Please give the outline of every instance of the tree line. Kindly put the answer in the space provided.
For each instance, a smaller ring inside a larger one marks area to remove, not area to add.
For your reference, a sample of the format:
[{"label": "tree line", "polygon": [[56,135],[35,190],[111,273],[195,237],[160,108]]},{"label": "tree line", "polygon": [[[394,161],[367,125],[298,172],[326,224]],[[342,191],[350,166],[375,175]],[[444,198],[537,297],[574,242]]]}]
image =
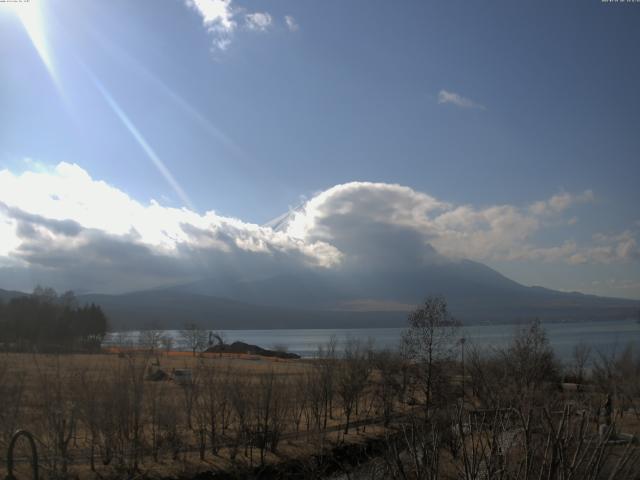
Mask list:
[{"label": "tree line", "polygon": [[54,289],[37,286],[32,294],[10,299],[6,304],[0,301],[0,344],[4,350],[19,351],[61,352],[82,351],[99,351],[108,327],[107,318],[100,307],[94,304],[80,306],[75,296],[71,291],[58,295]]}]

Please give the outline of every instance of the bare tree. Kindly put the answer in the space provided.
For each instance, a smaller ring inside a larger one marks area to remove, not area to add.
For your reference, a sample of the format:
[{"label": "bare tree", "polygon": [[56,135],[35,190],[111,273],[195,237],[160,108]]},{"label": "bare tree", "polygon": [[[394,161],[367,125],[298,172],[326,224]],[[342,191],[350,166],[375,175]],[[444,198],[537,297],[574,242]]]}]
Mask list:
[{"label": "bare tree", "polygon": [[128,467],[130,472],[136,472],[143,452],[144,425],[143,408],[145,389],[145,384],[144,379],[147,368],[148,358],[143,358],[139,359],[132,356],[128,356],[126,366],[126,378],[127,382],[126,387],[129,393],[127,400],[128,401],[127,410],[128,416],[126,424],[125,438],[129,443],[127,451],[122,453],[128,454]]},{"label": "bare tree", "polygon": [[452,318],[448,311],[446,301],[443,297],[436,296],[427,298],[424,303],[408,316],[408,329],[403,333],[404,349],[410,360],[414,362],[418,368],[419,380],[422,390],[425,411],[427,415],[434,399],[434,394],[438,394],[444,378],[442,368],[443,362],[452,359],[455,334],[459,326]]},{"label": "bare tree", "polygon": [[165,353],[169,353],[173,349],[174,343],[174,338],[169,335],[162,335],[160,339],[160,344]]},{"label": "bare tree", "polygon": [[192,371],[191,376],[180,383],[180,389],[183,402],[183,408],[185,413],[187,426],[190,430],[194,428],[192,422],[195,404],[199,394],[199,383],[201,371],[201,366],[199,363]]},{"label": "bare tree", "polygon": [[306,370],[303,377],[303,388],[307,398],[307,406],[304,412],[306,418],[307,430],[308,432],[311,428],[312,423],[314,429],[318,431],[322,430],[322,423],[325,410],[326,400],[326,387],[323,383],[323,374],[321,369],[317,368]]},{"label": "bare tree", "polygon": [[397,480],[437,480],[441,478],[440,473],[441,464],[440,459],[441,444],[439,432],[428,422],[418,421],[416,417],[410,417],[407,422],[400,424],[395,432],[387,431],[386,436],[386,447],[383,453],[384,467],[382,478]]},{"label": "bare tree", "polygon": [[549,343],[545,331],[537,319],[517,330],[508,348],[500,352],[501,359],[508,379],[508,383],[513,387],[514,399],[521,402],[533,403],[543,398],[549,390],[550,383],[556,383],[560,378],[559,373],[560,369],[554,352]]},{"label": "bare tree", "polygon": [[373,392],[376,402],[378,410],[382,413],[384,420],[384,426],[388,427],[391,421],[396,403],[401,402],[402,390],[402,368],[403,360],[398,352],[387,350],[383,350],[375,353],[373,360],[377,376],[374,386]]},{"label": "bare tree", "polygon": [[287,403],[284,397],[284,382],[272,370],[267,373],[259,376],[254,392],[253,418],[254,440],[259,449],[260,455],[260,464],[263,465],[265,461],[265,452],[269,450],[274,453],[276,452],[278,443],[283,429]]},{"label": "bare tree", "polygon": [[250,390],[250,386],[246,378],[240,375],[236,375],[231,378],[229,386],[229,392],[230,404],[233,410],[236,430],[230,446],[230,454],[231,460],[235,460],[235,458],[241,445],[245,444],[245,454],[247,452],[249,445],[252,441],[249,425],[252,412],[252,406]]},{"label": "bare tree", "polygon": [[[200,393],[198,396],[196,406],[196,415],[198,422],[202,427],[205,435],[208,439],[210,451],[213,455],[217,454],[225,428],[225,422],[227,421],[229,405],[228,396],[229,398],[230,376],[233,374],[229,368],[222,371],[212,364],[207,364],[201,366],[200,381]],[[201,452],[202,457],[205,454]]]},{"label": "bare tree", "polygon": [[197,352],[205,348],[207,341],[207,332],[194,323],[187,323],[180,332],[180,337],[183,345],[187,347],[193,354],[194,357]]},{"label": "bare tree", "polygon": [[95,424],[97,431],[97,445],[102,461],[103,465],[109,465],[118,450],[119,429],[118,422],[118,413],[122,411],[118,408],[123,404],[120,401],[124,395],[122,389],[126,384],[121,374],[121,369],[119,365],[118,368],[107,370],[102,377],[95,399],[96,403],[94,417]]},{"label": "bare tree", "polygon": [[182,420],[180,413],[179,401],[177,397],[169,392],[166,384],[158,381],[157,389],[151,392],[151,396],[155,396],[156,404],[154,414],[154,420],[153,433],[156,444],[156,450],[155,455],[159,455],[161,451],[167,451],[173,460],[177,459],[184,446],[184,436],[182,431],[179,427]]},{"label": "bare tree", "polygon": [[471,348],[467,356],[466,368],[470,378],[470,384],[473,395],[481,407],[488,408],[498,408],[511,403],[511,394],[507,395],[507,377],[502,359],[497,353],[489,351],[485,351],[478,348]]},{"label": "bare tree", "polygon": [[47,457],[50,469],[57,475],[66,476],[70,458],[69,449],[75,434],[79,413],[78,399],[69,394],[73,391],[74,378],[70,378],[70,373],[62,370],[60,363],[60,359],[57,355],[53,360],[53,364],[47,365],[38,365],[38,379],[39,391],[37,416],[38,425],[41,430],[40,437],[48,451]]},{"label": "bare tree", "polygon": [[[200,361],[195,370],[195,375],[192,380],[191,391],[191,403],[188,413],[189,419],[188,423],[190,428],[196,436],[200,461],[205,459],[208,436],[209,422],[209,416],[207,394],[209,380],[207,367]],[[184,390],[185,385],[181,386]]]},{"label": "bare tree", "polygon": [[358,403],[368,382],[371,369],[371,364],[368,358],[367,351],[360,340],[354,338],[350,338],[346,341],[343,357],[339,363],[337,374],[336,390],[340,398],[345,419],[345,424],[344,433],[349,434],[350,422],[354,408],[357,412]]},{"label": "bare tree", "polygon": [[335,388],[335,380],[337,364],[337,357],[336,353],[337,339],[334,334],[325,345],[319,345],[317,353],[317,358],[314,364],[318,371],[319,375],[318,379],[322,398],[323,422],[322,428],[326,429],[328,421],[332,416],[334,392]]},{"label": "bare tree", "polygon": [[89,435],[89,459],[91,471],[95,471],[95,451],[99,444],[100,432],[100,396],[105,393],[101,391],[104,380],[101,371],[97,375],[90,373],[86,368],[80,372],[74,393],[77,397],[79,405],[79,419],[82,425]]},{"label": "bare tree", "polygon": [[584,383],[585,377],[586,369],[591,357],[591,347],[582,341],[574,346],[572,358],[571,373],[577,383]]},{"label": "bare tree", "polygon": [[99,409],[100,421],[100,426],[103,436],[103,446],[108,462],[113,458],[117,459],[118,467],[130,473],[137,472],[143,453],[144,429],[146,418],[144,407],[145,384],[144,378],[147,367],[147,358],[128,355],[117,366],[109,371],[109,376],[105,380],[105,395]]},{"label": "bare tree", "polygon": [[640,417],[640,356],[636,352],[633,344],[629,344],[619,353],[615,351],[609,353],[599,352],[593,363],[592,376],[594,381],[602,391],[613,395],[620,408],[620,413],[631,407],[639,419]]},{"label": "bare tree", "polygon": [[2,407],[0,410],[0,445],[5,446],[21,421],[24,412],[23,403],[25,380],[25,374],[10,367],[6,358],[0,359],[0,403]]},{"label": "bare tree", "polygon": [[560,369],[558,362],[540,323],[536,320],[527,325],[517,329],[510,343],[504,347],[482,350],[472,347],[467,358],[466,366],[470,375],[470,383],[477,400],[485,407],[490,408],[510,407],[524,405],[533,406],[545,404],[557,398],[556,392]]},{"label": "bare tree", "polygon": [[300,427],[303,417],[309,408],[310,397],[307,382],[308,376],[304,374],[293,374],[291,379],[287,383],[286,388],[289,393],[289,397],[290,411],[296,434],[300,432]]},{"label": "bare tree", "polygon": [[161,330],[159,330],[152,328],[143,330],[139,332],[138,342],[140,346],[151,354],[154,355],[161,344],[162,334]]}]

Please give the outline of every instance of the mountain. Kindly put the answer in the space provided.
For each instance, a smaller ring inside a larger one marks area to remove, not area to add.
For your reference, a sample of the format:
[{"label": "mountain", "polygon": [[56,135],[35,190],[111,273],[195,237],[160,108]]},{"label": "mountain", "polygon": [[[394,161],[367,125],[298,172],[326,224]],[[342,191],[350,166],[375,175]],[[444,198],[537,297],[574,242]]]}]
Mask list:
[{"label": "mountain", "polygon": [[[640,310],[640,301],[602,297],[521,285],[483,264],[471,261],[439,260],[427,265],[382,272],[364,268],[345,270],[308,270],[249,280],[220,275],[190,283],[157,289],[116,295],[86,294],[77,296],[81,303],[101,304],[115,329],[156,328],[181,328],[185,323],[194,322],[207,328],[228,329],[316,328],[339,328],[404,326],[408,313],[428,295],[442,295],[447,299],[452,315],[465,323],[491,322],[502,323],[538,318],[550,321],[568,321],[635,318]],[[23,293],[0,290],[0,298],[6,299]]]},{"label": "mountain", "polygon": [[84,295],[80,299],[100,303],[118,325],[139,326],[154,322],[164,326],[179,327],[187,320],[218,328],[343,328],[367,326],[400,326],[405,324],[407,314],[429,294],[445,295],[454,316],[466,323],[485,322],[510,322],[538,317],[544,320],[570,321],[596,319],[620,319],[634,316],[640,305],[637,301],[555,291],[539,287],[527,287],[511,280],[485,265],[470,261],[437,263],[408,271],[383,272],[359,271],[319,271],[284,274],[256,280],[222,280],[216,277],[173,287],[124,295]]},{"label": "mountain", "polygon": [[8,302],[11,298],[24,296],[27,295],[26,293],[17,291],[0,289],[0,302]]},{"label": "mountain", "polygon": [[223,297],[252,304],[280,308],[295,308],[307,311],[341,313],[351,323],[349,315],[376,314],[377,318],[388,316],[388,325],[395,325],[397,321],[404,323],[407,313],[429,295],[444,295],[454,316],[467,323],[486,322],[508,322],[538,317],[544,320],[559,320],[616,319],[634,317],[640,306],[640,301],[602,297],[577,293],[560,292],[540,287],[530,287],[519,284],[487,266],[477,262],[464,260],[439,262],[409,270],[380,272],[361,270],[284,274],[258,280],[222,282],[215,279],[206,279],[168,289],[176,292]]}]

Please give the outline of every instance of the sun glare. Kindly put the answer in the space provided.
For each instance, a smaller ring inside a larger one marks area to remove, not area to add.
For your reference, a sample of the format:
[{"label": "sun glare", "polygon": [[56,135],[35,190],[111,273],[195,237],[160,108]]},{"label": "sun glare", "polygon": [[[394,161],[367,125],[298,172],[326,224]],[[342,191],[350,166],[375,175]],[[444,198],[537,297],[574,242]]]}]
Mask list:
[{"label": "sun glare", "polygon": [[44,23],[44,17],[42,11],[42,3],[36,0],[31,0],[26,2],[13,2],[8,4],[14,14],[18,17],[43,63],[57,87],[58,82],[45,32]]}]

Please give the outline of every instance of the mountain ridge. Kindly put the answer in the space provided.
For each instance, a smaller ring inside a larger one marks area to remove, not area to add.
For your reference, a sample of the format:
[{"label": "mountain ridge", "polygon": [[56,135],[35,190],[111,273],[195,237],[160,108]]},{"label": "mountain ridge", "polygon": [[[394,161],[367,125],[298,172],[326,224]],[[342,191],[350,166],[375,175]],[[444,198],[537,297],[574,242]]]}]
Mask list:
[{"label": "mountain ridge", "polygon": [[[164,328],[180,328],[186,323],[198,323],[204,328],[235,329],[399,327],[406,323],[407,313],[430,295],[441,295],[446,297],[452,315],[464,323],[510,323],[537,317],[544,321],[565,321],[634,318],[640,310],[640,301],[591,295],[578,292],[562,292],[539,286],[526,286],[512,280],[486,265],[468,260],[435,263],[411,269],[381,272],[368,269],[292,272],[254,280],[213,277],[182,284],[114,295],[97,293],[76,295],[81,303],[95,303],[101,305],[115,329]],[[0,290],[0,297],[5,299],[24,293]]]}]

